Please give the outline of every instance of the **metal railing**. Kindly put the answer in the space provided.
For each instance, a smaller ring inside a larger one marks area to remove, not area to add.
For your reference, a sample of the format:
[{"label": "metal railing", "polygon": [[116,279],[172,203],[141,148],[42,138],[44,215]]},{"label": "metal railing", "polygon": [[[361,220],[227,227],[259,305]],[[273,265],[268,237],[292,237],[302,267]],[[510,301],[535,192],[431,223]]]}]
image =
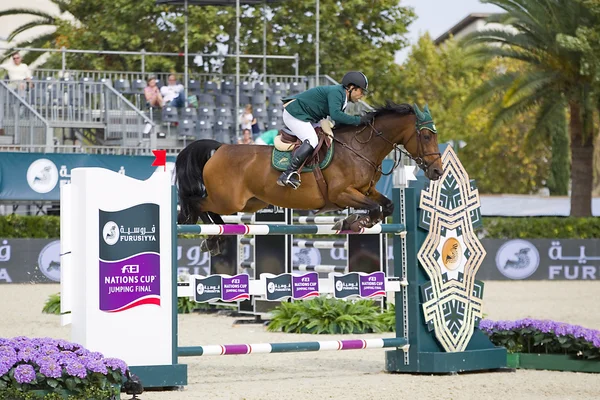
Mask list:
[{"label": "metal railing", "polygon": [[[7,51],[20,51],[48,53],[61,53],[62,57],[62,71],[68,70],[67,59],[67,54],[91,54],[99,56],[108,55],[114,55],[138,57],[141,62],[141,73],[145,74],[146,57],[158,56],[163,57],[184,57],[184,54],[180,52],[176,53],[168,52],[146,52],[144,49],[138,52],[130,51],[94,50],[68,49],[64,47],[57,49],[33,48],[21,47],[0,47],[0,50]],[[239,54],[239,59],[269,59],[288,60],[293,61],[292,65],[296,77],[299,73],[299,55],[297,54],[286,56],[287,55],[243,54]],[[205,58],[208,60],[224,60],[228,58],[233,58],[238,57],[234,54],[220,54],[198,53],[188,53],[188,57],[194,58],[199,57]]]},{"label": "metal railing", "polygon": [[2,130],[2,135],[0,135],[0,143],[6,145],[42,145],[45,149],[53,145],[53,136],[51,127],[49,121],[42,115],[35,110],[23,97],[24,92],[24,88],[16,85],[11,87],[4,82],[0,80],[0,127]]},{"label": "metal railing", "polygon": [[[156,135],[154,131],[154,122],[120,93],[111,86],[101,82],[47,79],[45,80],[32,80],[29,85],[24,82],[13,82],[9,85],[17,85],[21,88],[19,96],[15,94],[19,100],[19,104],[32,111],[50,127],[55,128],[80,128],[85,129],[96,128],[102,132],[101,137],[96,137],[106,143],[138,146],[142,143],[146,143],[148,147],[156,146]],[[36,145],[46,142],[34,137],[32,141],[18,143]],[[9,101],[3,103],[12,104],[16,101]],[[9,87],[3,82],[4,87]]]}]

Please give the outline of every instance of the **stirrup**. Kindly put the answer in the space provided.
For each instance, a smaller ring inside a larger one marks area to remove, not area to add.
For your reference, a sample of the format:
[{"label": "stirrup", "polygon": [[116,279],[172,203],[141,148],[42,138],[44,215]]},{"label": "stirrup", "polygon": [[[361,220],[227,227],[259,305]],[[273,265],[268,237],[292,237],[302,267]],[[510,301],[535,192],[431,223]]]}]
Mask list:
[{"label": "stirrup", "polygon": [[[293,188],[295,191],[300,186],[301,182],[300,174],[296,171],[292,171],[288,173],[287,171],[282,173],[282,174],[277,181],[277,184],[281,186],[287,186]],[[294,178],[294,175],[297,175],[297,179]]]}]

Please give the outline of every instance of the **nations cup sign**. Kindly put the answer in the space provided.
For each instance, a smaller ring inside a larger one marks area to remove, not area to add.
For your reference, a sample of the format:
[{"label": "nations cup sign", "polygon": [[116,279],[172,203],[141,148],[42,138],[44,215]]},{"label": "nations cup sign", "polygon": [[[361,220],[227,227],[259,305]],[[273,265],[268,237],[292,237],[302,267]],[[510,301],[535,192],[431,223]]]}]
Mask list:
[{"label": "nations cup sign", "polygon": [[141,204],[120,211],[112,212],[99,210],[99,225],[100,231],[99,246],[100,310],[108,312],[119,312],[145,304],[151,304],[160,306],[160,257],[159,234],[160,230],[159,207],[155,204]]}]

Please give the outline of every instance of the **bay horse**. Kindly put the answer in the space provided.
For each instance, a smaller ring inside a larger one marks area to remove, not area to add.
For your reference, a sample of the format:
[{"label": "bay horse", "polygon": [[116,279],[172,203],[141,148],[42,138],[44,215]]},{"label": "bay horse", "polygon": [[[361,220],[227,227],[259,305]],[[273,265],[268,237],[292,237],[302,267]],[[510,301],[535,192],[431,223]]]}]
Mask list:
[{"label": "bay horse", "polygon": [[[334,154],[330,165],[322,171],[327,185],[328,204],[322,193],[312,172],[301,173],[301,186],[296,190],[275,184],[280,173],[271,166],[272,146],[257,145],[225,144],[212,140],[200,140],[192,142],[178,154],[175,167],[180,209],[178,216],[178,224],[197,224],[199,217],[204,223],[224,224],[221,216],[240,212],[253,213],[269,205],[305,210],[318,210],[329,204],[340,210],[349,207],[368,210],[368,214],[355,214],[336,224],[335,230],[358,230],[363,227],[372,227],[393,213],[394,203],[375,189],[375,185],[382,175],[382,162],[391,151],[401,151],[411,157],[432,181],[439,179],[443,173],[436,130],[427,105],[422,112],[416,105],[396,104],[389,102],[371,112],[371,123],[359,126],[341,126],[334,128]],[[201,243],[201,249],[215,255],[220,254],[220,236],[211,236]],[[400,161],[398,156],[394,168],[398,166]],[[406,151],[401,150],[397,145],[403,145]]]}]

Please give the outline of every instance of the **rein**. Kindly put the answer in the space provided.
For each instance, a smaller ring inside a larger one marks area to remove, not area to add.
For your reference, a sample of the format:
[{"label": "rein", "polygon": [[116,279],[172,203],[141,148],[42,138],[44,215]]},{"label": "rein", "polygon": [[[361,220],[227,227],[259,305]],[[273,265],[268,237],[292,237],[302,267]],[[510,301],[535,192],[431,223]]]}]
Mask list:
[{"label": "rein", "polygon": [[[385,176],[392,174],[395,169],[399,167],[401,160],[401,155],[399,158],[398,153],[404,154],[412,160],[425,172],[441,156],[441,152],[423,153],[423,147],[421,139],[421,129],[429,129],[423,126],[433,121],[426,121],[416,125],[416,129],[406,143],[408,143],[414,136],[417,141],[417,156],[413,157],[410,153],[400,147],[395,143],[383,136],[383,132],[377,130],[374,125],[375,118],[361,129],[355,132],[353,139],[362,145],[369,143],[372,139],[374,134],[391,145],[394,152],[394,163],[389,172],[385,173],[382,169],[382,164],[377,165],[373,162],[361,154],[349,145],[334,137],[332,139],[351,151],[360,158],[372,166],[375,171],[371,184],[373,184],[376,173],[380,173]],[[368,138],[365,142],[358,140],[358,135],[364,131],[367,127],[371,127]],[[425,162],[424,157],[434,155],[438,157],[434,159],[429,163]]]}]

